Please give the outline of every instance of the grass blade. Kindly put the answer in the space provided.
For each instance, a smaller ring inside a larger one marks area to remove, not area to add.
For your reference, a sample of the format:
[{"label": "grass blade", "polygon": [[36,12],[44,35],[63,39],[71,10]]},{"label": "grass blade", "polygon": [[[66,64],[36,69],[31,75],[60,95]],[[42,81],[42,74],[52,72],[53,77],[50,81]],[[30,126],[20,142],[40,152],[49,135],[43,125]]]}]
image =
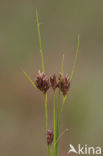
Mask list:
[{"label": "grass blade", "polygon": [[35,84],[34,83],[27,74],[25,71],[24,73],[26,77],[33,86],[35,88],[37,88]]}]

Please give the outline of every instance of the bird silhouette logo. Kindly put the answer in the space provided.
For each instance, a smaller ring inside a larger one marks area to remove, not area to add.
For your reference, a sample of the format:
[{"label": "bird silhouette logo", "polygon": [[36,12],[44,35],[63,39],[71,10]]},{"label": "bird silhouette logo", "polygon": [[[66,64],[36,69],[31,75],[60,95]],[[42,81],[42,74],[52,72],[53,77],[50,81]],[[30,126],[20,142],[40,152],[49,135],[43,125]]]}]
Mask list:
[{"label": "bird silhouette logo", "polygon": [[78,153],[75,148],[74,148],[72,144],[68,145],[70,146],[70,151],[69,149],[68,154],[70,154],[72,152],[77,154]]}]

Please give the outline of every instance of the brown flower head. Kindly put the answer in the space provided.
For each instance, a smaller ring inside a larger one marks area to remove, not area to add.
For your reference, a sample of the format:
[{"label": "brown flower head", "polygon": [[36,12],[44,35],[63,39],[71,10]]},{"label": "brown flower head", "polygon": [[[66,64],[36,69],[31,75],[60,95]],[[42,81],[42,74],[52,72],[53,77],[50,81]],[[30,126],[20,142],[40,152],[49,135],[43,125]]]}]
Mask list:
[{"label": "brown flower head", "polygon": [[39,89],[45,94],[50,87],[50,83],[48,78],[47,80],[47,76],[44,74],[46,73],[40,72],[40,69],[38,72],[37,78],[35,82],[36,87]]},{"label": "brown flower head", "polygon": [[53,89],[55,92],[55,90],[58,86],[58,81],[56,79],[56,75],[55,74],[51,77],[50,78],[50,82]]},{"label": "brown flower head", "polygon": [[53,142],[54,137],[53,130],[48,130],[47,135],[47,141],[48,145],[51,145]]},{"label": "brown flower head", "polygon": [[65,77],[60,74],[59,77],[59,83],[58,87],[59,87],[63,94],[64,95],[66,95],[69,89],[70,85],[70,83],[69,76],[65,76]]}]

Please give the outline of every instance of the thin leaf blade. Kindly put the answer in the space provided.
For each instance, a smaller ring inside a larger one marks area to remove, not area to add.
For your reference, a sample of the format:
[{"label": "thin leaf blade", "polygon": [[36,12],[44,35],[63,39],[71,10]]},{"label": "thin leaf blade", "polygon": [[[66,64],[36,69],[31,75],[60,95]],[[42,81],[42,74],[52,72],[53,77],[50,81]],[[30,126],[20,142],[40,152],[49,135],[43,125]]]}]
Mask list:
[{"label": "thin leaf blade", "polygon": [[26,77],[36,90],[36,88],[37,88],[33,81],[31,79],[26,72],[23,72]]}]

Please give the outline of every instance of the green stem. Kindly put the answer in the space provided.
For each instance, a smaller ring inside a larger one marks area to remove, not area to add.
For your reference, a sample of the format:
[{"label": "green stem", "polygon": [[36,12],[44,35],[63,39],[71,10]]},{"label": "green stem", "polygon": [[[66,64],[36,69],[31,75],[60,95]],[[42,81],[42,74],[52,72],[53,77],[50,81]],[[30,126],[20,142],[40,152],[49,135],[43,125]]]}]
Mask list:
[{"label": "green stem", "polygon": [[44,61],[42,49],[40,51],[41,59],[42,71],[43,73],[44,71]]},{"label": "green stem", "polygon": [[60,90],[59,88],[58,97],[57,109],[57,113],[56,126],[56,141],[57,143],[55,145],[55,154],[53,155],[57,156],[58,154],[58,144],[57,140],[59,136],[59,115],[60,101]]},{"label": "green stem", "polygon": [[[67,96],[63,96],[62,105],[59,113],[60,102],[57,103],[59,103],[59,106],[57,110],[58,110],[58,117],[57,122],[58,120],[57,126],[58,124],[57,128],[57,132],[56,130],[57,134],[56,137],[56,141],[55,146],[56,144],[56,149],[55,156],[59,155],[58,154],[58,141],[59,137],[60,123],[62,114],[65,101],[66,101]],[[60,101],[60,95],[59,95],[58,99],[59,98],[58,102],[59,101]]]},{"label": "green stem", "polygon": [[48,156],[50,155],[50,148],[48,144]]},{"label": "green stem", "polygon": [[55,93],[54,91],[53,102],[53,114],[54,126],[54,154],[55,152],[55,148],[56,136],[55,123]]},{"label": "green stem", "polygon": [[[44,94],[45,106],[45,114],[46,126],[46,135],[48,131],[48,115],[47,102],[47,94]],[[50,155],[50,148],[48,144],[48,156]]]},{"label": "green stem", "polygon": [[67,95],[66,95],[64,96],[63,96],[61,109],[60,112],[60,116],[59,121],[60,119],[59,123],[60,125],[61,117],[63,110],[64,105],[67,98]]},{"label": "green stem", "polygon": [[44,95],[45,101],[45,113],[46,125],[46,133],[48,130],[48,117],[47,104],[47,94]]},{"label": "green stem", "polygon": [[47,94],[44,94],[45,104],[45,114],[46,126],[46,133],[48,130],[48,115],[47,102]]},{"label": "green stem", "polygon": [[52,145],[50,148],[50,156],[52,156]]},{"label": "green stem", "polygon": [[[58,129],[60,129],[60,124],[62,115],[63,109],[67,96],[68,95],[64,96],[63,96],[61,109],[60,110],[60,114],[58,124]],[[59,136],[58,135],[58,137],[59,137]],[[57,140],[57,142],[58,142],[58,141]]]}]

